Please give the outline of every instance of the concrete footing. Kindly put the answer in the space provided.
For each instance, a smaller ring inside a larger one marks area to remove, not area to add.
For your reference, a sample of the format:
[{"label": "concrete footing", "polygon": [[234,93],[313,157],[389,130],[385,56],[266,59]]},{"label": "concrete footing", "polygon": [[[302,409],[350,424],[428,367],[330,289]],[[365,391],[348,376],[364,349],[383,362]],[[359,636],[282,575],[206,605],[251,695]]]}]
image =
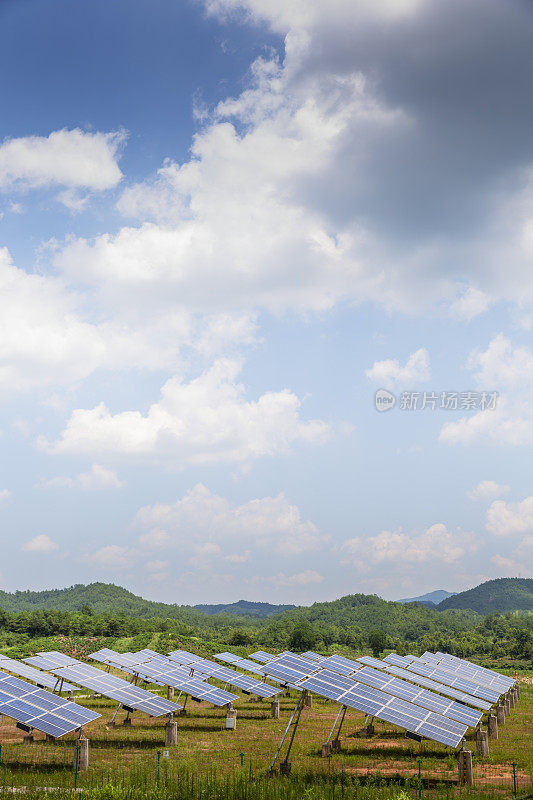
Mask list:
[{"label": "concrete footing", "polygon": [[271,718],[278,719],[280,715],[280,705],[279,700],[275,700],[271,702]]},{"label": "concrete footing", "polygon": [[332,752],[337,754],[341,752],[341,740],[340,738],[336,738],[332,740],[331,746]]},{"label": "concrete footing", "polygon": [[511,710],[513,708],[514,708],[516,701],[515,695],[513,690],[510,690],[508,694],[508,698]]},{"label": "concrete footing", "polygon": [[510,716],[510,712],[511,708],[510,706],[510,702],[508,698],[506,698],[503,703],[504,707],[505,715],[506,717]]},{"label": "concrete footing", "polygon": [[177,744],[177,723],[173,721],[168,721],[165,726],[165,747],[171,746]]},{"label": "concrete footing", "polygon": [[304,707],[307,708],[312,708],[312,694],[306,690],[305,689],[304,696]]},{"label": "concrete footing", "polygon": [[473,785],[472,754],[471,750],[463,749],[458,752],[458,771],[459,783],[462,785]]},{"label": "concrete footing", "polygon": [[174,687],[171,686],[167,686],[167,698],[168,700],[173,702],[174,701],[175,691]]},{"label": "concrete footing", "polygon": [[331,744],[327,743],[329,744],[326,744],[322,745],[321,750],[321,755],[323,758],[328,757],[331,753]]},{"label": "concrete footing", "polygon": [[487,723],[488,729],[488,735],[490,739],[498,740],[498,720],[496,715],[491,712],[488,717]]},{"label": "concrete footing", "polygon": [[478,755],[484,758],[488,757],[489,753],[488,732],[480,728],[476,732],[476,747]]},{"label": "concrete footing", "polygon": [[501,726],[505,725],[505,712],[504,705],[500,703],[496,707],[496,715],[498,726]]},{"label": "concrete footing", "polygon": [[78,764],[78,770],[87,770],[89,766],[89,740],[85,737],[79,737],[77,744],[79,749]]}]

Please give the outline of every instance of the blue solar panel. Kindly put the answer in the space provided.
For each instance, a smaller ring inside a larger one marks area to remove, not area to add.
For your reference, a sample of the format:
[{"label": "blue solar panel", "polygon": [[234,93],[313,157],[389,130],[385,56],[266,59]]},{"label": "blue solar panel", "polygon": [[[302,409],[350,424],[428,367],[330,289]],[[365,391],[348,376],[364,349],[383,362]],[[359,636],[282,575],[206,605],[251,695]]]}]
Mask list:
[{"label": "blue solar panel", "polygon": [[76,730],[100,717],[100,715],[74,703],[4,673],[0,671],[0,714],[9,716],[30,729],[35,729],[55,737],[59,737]]}]

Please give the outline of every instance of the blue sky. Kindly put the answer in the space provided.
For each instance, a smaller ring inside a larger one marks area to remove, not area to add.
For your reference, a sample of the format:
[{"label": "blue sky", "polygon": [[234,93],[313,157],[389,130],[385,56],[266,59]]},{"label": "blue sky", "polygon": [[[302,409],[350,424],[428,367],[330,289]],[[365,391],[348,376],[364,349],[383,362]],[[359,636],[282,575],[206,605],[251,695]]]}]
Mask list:
[{"label": "blue sky", "polygon": [[[50,588],[97,580],[119,583],[145,596],[182,604],[250,599],[308,603],[357,591],[394,599],[440,588],[458,591],[495,576],[532,575],[533,320],[533,148],[530,135],[533,13],[527,3],[472,0],[309,0],[244,0],[53,2],[0,2],[0,380],[1,386],[0,589]],[[396,407],[378,413],[373,397],[379,388],[394,393]],[[404,410],[401,397],[423,403],[424,391],[437,408]],[[440,402],[457,392],[457,409],[439,409]],[[485,391],[495,407],[481,408]]]}]

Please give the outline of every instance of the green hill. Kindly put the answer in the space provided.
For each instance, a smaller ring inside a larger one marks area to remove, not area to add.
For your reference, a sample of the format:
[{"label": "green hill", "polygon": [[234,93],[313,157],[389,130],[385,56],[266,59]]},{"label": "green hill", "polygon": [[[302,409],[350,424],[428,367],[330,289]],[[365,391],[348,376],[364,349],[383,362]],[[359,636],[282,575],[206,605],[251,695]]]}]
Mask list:
[{"label": "green hill", "polygon": [[228,604],[220,604],[208,605],[204,604],[193,606],[196,610],[209,615],[214,615],[222,613],[243,616],[247,616],[262,619],[296,608],[294,605],[275,605],[263,602],[254,602],[243,600]]},{"label": "green hill", "polygon": [[123,614],[145,619],[156,617],[182,619],[186,617],[201,618],[201,614],[191,607],[162,603],[146,600],[121,587],[111,584],[93,583],[88,585],[77,584],[68,588],[40,591],[18,591],[11,593],[0,591],[0,608],[10,613],[24,612],[39,609],[53,609],[57,611],[75,612],[88,605],[96,614]]},{"label": "green hill", "polygon": [[480,614],[485,615],[497,612],[502,613],[509,611],[533,611],[533,579],[523,578],[501,578],[491,580],[469,590],[454,595],[441,602],[436,608],[440,611],[452,609],[470,609]]},{"label": "green hill", "polygon": [[455,593],[442,590],[436,590],[420,596],[401,599],[396,602],[403,603],[408,603],[417,602],[435,606],[446,599],[454,595]]}]

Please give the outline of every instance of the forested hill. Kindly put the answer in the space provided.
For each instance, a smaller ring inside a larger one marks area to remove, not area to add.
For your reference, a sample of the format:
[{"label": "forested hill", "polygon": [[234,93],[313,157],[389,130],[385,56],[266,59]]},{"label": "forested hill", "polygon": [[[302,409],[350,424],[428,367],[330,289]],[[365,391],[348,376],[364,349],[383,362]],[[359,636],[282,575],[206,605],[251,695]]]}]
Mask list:
[{"label": "forested hill", "polygon": [[145,619],[157,617],[193,621],[204,616],[192,607],[168,604],[146,600],[121,587],[111,584],[93,583],[88,585],[78,584],[68,588],[35,592],[31,591],[19,591],[12,593],[0,591],[0,608],[9,613],[27,612],[38,609],[68,612],[76,612],[88,606],[94,613],[133,616]]},{"label": "forested hill", "polygon": [[471,609],[480,614],[485,615],[497,612],[502,613],[509,611],[533,611],[533,579],[523,578],[501,578],[488,581],[472,589],[454,595],[441,602],[436,608],[440,611],[452,609]]},{"label": "forested hill", "polygon": [[297,607],[293,605],[275,605],[263,602],[254,602],[243,600],[228,604],[219,604],[209,605],[203,604],[194,606],[195,609],[209,615],[221,614],[221,613],[258,618],[266,618]]}]

